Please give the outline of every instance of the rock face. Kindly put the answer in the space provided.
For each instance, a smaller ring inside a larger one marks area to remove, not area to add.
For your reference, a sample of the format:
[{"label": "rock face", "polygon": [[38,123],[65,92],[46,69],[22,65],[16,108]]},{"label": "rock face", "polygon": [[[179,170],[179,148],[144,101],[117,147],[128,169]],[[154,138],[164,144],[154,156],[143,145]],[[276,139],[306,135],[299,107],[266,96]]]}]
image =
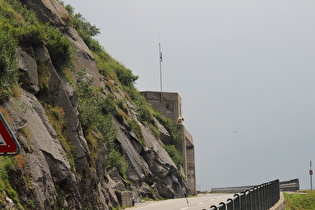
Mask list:
[{"label": "rock face", "polygon": [[[9,171],[11,185],[16,192],[23,207],[27,209],[108,209],[119,206],[129,206],[145,197],[153,199],[183,197],[188,195],[189,191],[185,181],[169,155],[162,146],[163,142],[153,135],[149,127],[138,122],[144,140],[144,144],[129,128],[128,123],[113,118],[113,123],[117,129],[116,145],[119,145],[119,150],[127,160],[129,166],[125,177],[120,174],[117,168],[106,169],[107,147],[95,133],[96,145],[93,149],[85,137],[79,117],[78,104],[78,95],[72,86],[67,81],[62,73],[56,71],[51,59],[49,52],[43,43],[39,43],[28,48],[26,53],[21,47],[17,51],[17,61],[21,75],[20,80],[23,90],[18,98],[11,98],[9,102],[0,105],[7,112],[11,127],[14,131],[22,147],[22,155],[25,161],[18,169]],[[56,0],[23,0],[22,2],[34,10],[40,19],[59,28],[65,29],[64,34],[68,36],[75,48],[77,56],[75,67],[78,73],[84,67],[89,75],[93,75],[93,87],[103,88],[105,96],[109,91],[104,83],[105,79],[99,74],[92,54],[74,29],[68,27],[62,18],[67,12]],[[58,130],[59,122],[54,126],[43,103],[58,109],[64,114],[66,125]],[[44,94],[38,99],[39,87],[39,75],[41,70],[38,65],[38,61],[43,65],[49,80]],[[164,127],[155,120],[161,135],[164,141],[171,141],[171,136]],[[128,107],[132,115],[138,115],[136,105],[129,101]],[[123,93],[117,85],[113,94],[118,98],[125,98]],[[0,203],[0,207],[14,206],[8,195],[6,203]],[[60,132],[68,138],[63,143]]]},{"label": "rock face", "polygon": [[34,10],[39,18],[40,19],[45,22],[49,22],[58,27],[66,27],[66,23],[61,19],[66,15],[67,15],[67,10],[58,2],[54,0],[53,1],[47,0],[21,0],[21,2],[27,5]]},{"label": "rock face", "polygon": [[17,60],[20,72],[20,82],[21,80],[23,84],[25,84],[24,88],[31,92],[36,94],[39,90],[38,83],[38,79],[37,64],[35,60],[32,56],[28,54],[20,48],[18,48],[17,55]]}]

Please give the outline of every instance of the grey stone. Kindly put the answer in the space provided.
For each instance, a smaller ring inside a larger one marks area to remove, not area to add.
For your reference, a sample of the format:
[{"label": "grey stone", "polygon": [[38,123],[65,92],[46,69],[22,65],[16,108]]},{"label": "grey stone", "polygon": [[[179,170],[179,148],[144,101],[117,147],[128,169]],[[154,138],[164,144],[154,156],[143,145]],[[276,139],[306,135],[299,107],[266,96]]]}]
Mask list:
[{"label": "grey stone", "polygon": [[111,178],[115,183],[114,189],[115,188],[117,190],[122,191],[126,190],[124,181],[122,177],[121,177],[117,168],[115,167],[113,168],[109,171],[108,172],[108,173]]},{"label": "grey stone", "polygon": [[[23,177],[17,178],[15,187],[26,183],[24,177],[30,177],[24,189],[19,191],[19,198],[23,198],[24,206],[29,198],[38,209],[56,209],[56,203],[68,209],[108,209],[121,206],[132,206],[134,201],[139,201],[143,196],[155,199],[162,198],[182,197],[188,194],[187,184],[170,157],[161,145],[173,140],[167,131],[159,122],[155,120],[160,132],[160,138],[155,137],[148,126],[136,121],[140,126],[144,141],[139,139],[135,133],[131,131],[126,119],[118,121],[113,119],[117,129],[117,137],[115,141],[116,146],[129,164],[126,177],[122,177],[116,168],[106,171],[107,146],[100,132],[95,128],[91,132],[95,142],[89,145],[85,137],[80,121],[80,114],[78,110],[79,102],[79,97],[75,90],[66,80],[62,72],[56,70],[51,60],[49,52],[42,42],[30,47],[30,51],[18,49],[18,60],[20,72],[24,74],[21,80],[25,86],[20,98],[12,98],[10,102],[5,105],[13,119],[12,126],[22,146],[22,153],[28,165],[21,169]],[[130,99],[126,99],[125,93],[114,80],[103,77],[98,71],[93,55],[75,30],[67,25],[62,17],[67,16],[67,11],[55,0],[21,0],[30,8],[34,9],[39,18],[44,22],[48,22],[68,37],[76,51],[76,61],[74,75],[84,68],[93,79],[93,87],[102,89],[102,93],[97,97],[105,97],[110,91],[116,99],[123,99],[128,109],[127,114],[129,118],[137,120],[138,108]],[[41,102],[53,106],[57,106],[63,108],[66,125],[61,132],[67,137],[67,142],[70,146],[71,154],[63,148],[58,140],[59,136],[52,125],[45,110],[37,97],[40,97]],[[38,92],[38,68],[36,60],[40,62],[47,71],[49,81],[47,85],[47,90]],[[71,155],[74,160],[70,165],[67,155]],[[104,79],[111,83],[110,87],[104,84]],[[20,122],[26,123],[26,127],[21,127]]]},{"label": "grey stone", "polygon": [[44,22],[49,22],[58,27],[64,27],[67,25],[65,21],[61,18],[68,15],[67,10],[56,0],[22,0],[23,3],[26,4],[35,11],[39,19],[40,19]]},{"label": "grey stone", "polygon": [[17,51],[17,61],[20,73],[19,79],[25,89],[31,92],[36,94],[39,90],[38,83],[38,78],[37,65],[35,59],[24,51],[19,47]]},{"label": "grey stone", "polygon": [[133,193],[130,191],[119,191],[118,193],[117,191],[117,196],[119,200],[121,206],[128,207],[129,207],[133,206],[134,202],[133,204]]},{"label": "grey stone", "polygon": [[165,128],[165,127],[161,125],[161,124],[158,120],[154,119],[155,124],[156,124],[160,134],[160,139],[163,143],[168,145],[173,143],[174,140],[169,133]]}]

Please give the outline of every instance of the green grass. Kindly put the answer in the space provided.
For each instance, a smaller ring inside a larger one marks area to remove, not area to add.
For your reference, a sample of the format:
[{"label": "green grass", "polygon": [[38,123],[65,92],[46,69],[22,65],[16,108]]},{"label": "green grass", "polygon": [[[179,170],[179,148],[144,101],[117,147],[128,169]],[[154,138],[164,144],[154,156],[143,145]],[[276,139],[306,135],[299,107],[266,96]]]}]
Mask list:
[{"label": "green grass", "polygon": [[18,74],[16,62],[16,51],[17,42],[12,36],[2,29],[1,25],[0,27],[0,103],[7,100],[11,94],[11,89],[17,82]]},{"label": "green grass", "polygon": [[175,145],[162,145],[163,147],[168,153],[174,162],[177,167],[180,168],[181,164],[182,166],[183,160],[183,155],[179,152],[180,151],[176,149]]},{"label": "green grass", "polygon": [[65,131],[66,131],[66,127],[67,125],[65,119],[65,115],[64,111],[62,107],[54,106],[52,106],[48,104],[43,104],[43,106],[45,110],[50,122],[54,129],[57,135],[57,138],[65,151],[72,170],[74,170],[75,166],[74,159],[74,150]]},{"label": "green grass", "polygon": [[[46,46],[49,51],[52,61],[55,67],[59,72],[63,72],[63,68],[73,68],[74,64],[74,50],[69,40],[56,29],[48,24],[45,24],[41,22],[33,11],[22,5],[20,1],[10,0],[0,0],[0,80],[0,103],[7,101],[10,96],[14,95],[14,88],[18,83],[18,70],[16,60],[16,52],[17,46],[21,46],[24,48],[30,48],[35,45],[42,44]],[[40,84],[41,87],[46,87],[48,84]],[[39,75],[43,77],[41,73],[39,68]],[[45,80],[41,80],[41,82],[46,81],[47,83],[47,77]]]},{"label": "green grass", "polygon": [[139,141],[141,145],[145,147],[146,145],[143,134],[142,133],[141,128],[137,121],[133,119],[129,119],[131,120],[128,120],[128,124],[129,124],[131,130],[135,133],[138,138],[138,142]]},{"label": "green grass", "polygon": [[182,141],[182,131],[180,127],[175,121],[165,117],[164,115],[159,112],[154,112],[153,115],[167,130],[173,138],[174,140],[173,145],[180,145]]},{"label": "green grass", "polygon": [[286,210],[314,210],[315,208],[315,191],[308,191],[304,194],[300,193],[284,193],[285,200],[286,204]]},{"label": "green grass", "polygon": [[17,192],[12,188],[9,180],[9,176],[8,171],[10,170],[14,170],[16,166],[16,164],[15,157],[9,157],[3,156],[5,157],[0,157],[0,204],[6,203],[6,201],[5,201],[7,196],[14,202],[18,209],[22,209],[22,207],[19,201]]}]

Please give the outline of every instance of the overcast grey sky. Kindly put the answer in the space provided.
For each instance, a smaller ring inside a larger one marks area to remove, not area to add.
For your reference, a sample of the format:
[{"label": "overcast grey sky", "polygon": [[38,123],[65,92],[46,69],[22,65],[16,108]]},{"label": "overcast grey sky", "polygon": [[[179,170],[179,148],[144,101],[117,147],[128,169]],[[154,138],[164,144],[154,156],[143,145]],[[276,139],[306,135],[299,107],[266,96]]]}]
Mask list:
[{"label": "overcast grey sky", "polygon": [[202,190],[218,187],[258,184],[275,179],[286,180],[299,178],[302,190],[310,187],[308,172],[310,159],[315,161],[315,43],[315,0],[195,0],[117,0],[113,1],[81,0],[65,0],[65,4],[70,4],[89,21],[101,29],[101,34],[98,39],[108,53],[140,77],[136,85],[140,91],[148,90],[159,91],[159,60],[158,42],[162,44],[163,58],[163,81],[164,91],[179,92],[183,101],[183,113],[186,127],[193,136],[196,150],[196,162],[197,184]]}]

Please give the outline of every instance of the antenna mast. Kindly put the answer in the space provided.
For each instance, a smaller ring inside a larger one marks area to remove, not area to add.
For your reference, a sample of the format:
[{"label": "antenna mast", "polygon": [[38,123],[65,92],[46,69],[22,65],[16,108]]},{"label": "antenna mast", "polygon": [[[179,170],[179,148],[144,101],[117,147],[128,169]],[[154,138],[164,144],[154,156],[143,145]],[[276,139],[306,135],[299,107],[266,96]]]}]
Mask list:
[{"label": "antenna mast", "polygon": [[310,161],[310,168],[309,172],[310,178],[310,184],[311,190],[313,190],[312,181],[313,172],[312,167],[312,161]]},{"label": "antenna mast", "polygon": [[160,60],[159,58],[160,64],[160,100],[163,101],[162,96],[163,89],[162,86],[162,64],[161,66],[162,60],[162,54],[161,49],[161,45],[159,42],[159,54]]}]

